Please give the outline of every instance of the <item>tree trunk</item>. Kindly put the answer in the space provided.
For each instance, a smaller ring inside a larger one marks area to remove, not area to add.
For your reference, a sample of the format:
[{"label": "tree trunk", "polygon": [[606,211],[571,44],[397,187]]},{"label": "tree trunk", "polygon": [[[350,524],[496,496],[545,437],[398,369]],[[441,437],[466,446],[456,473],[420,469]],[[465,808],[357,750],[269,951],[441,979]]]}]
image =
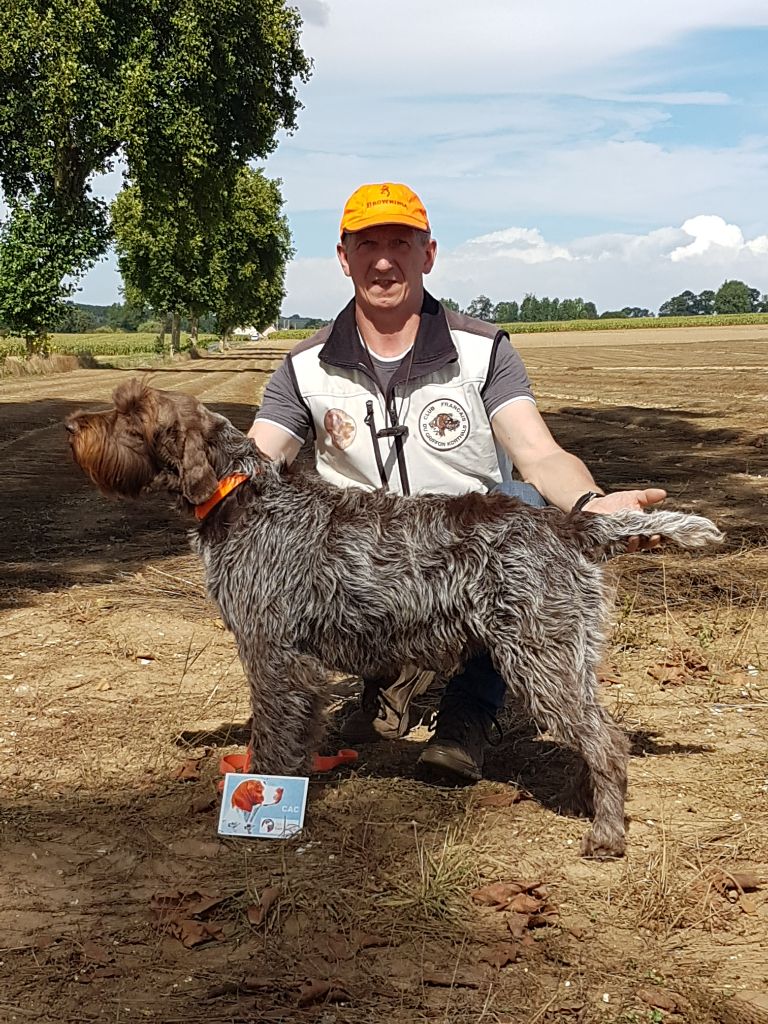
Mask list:
[{"label": "tree trunk", "polygon": [[180,347],[180,314],[177,312],[172,313],[171,340],[171,347],[170,349],[171,355],[178,354]]},{"label": "tree trunk", "polygon": [[158,338],[159,345],[161,353],[165,351],[165,337],[168,326],[168,314],[164,312],[161,315],[161,323],[160,332]]},{"label": "tree trunk", "polygon": [[198,341],[198,330],[199,322],[197,316],[192,316],[190,319],[190,334],[191,344],[195,347],[197,347]]}]

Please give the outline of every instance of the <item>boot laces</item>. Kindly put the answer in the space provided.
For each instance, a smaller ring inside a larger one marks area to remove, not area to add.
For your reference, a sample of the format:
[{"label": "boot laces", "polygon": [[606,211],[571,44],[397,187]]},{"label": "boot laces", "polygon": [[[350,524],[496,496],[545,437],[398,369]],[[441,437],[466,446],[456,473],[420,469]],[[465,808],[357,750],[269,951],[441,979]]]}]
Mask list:
[{"label": "boot laces", "polygon": [[481,700],[471,700],[462,695],[447,695],[443,700],[435,717],[435,726],[441,739],[454,739],[463,745],[470,738],[481,736],[488,745],[495,747],[499,746],[503,740],[503,730],[493,710]]}]

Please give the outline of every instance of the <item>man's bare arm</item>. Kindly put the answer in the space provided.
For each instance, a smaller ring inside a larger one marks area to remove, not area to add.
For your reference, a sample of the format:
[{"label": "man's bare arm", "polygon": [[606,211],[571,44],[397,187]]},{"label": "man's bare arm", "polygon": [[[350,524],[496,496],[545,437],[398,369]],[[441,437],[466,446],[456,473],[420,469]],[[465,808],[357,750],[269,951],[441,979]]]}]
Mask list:
[{"label": "man's bare arm", "polygon": [[580,497],[590,491],[595,491],[600,495],[583,506],[584,510],[609,514],[620,509],[641,509],[662,501],[667,493],[659,488],[639,489],[600,494],[600,489],[586,466],[580,459],[561,448],[554,439],[535,405],[528,401],[517,401],[504,407],[492,418],[492,427],[497,440],[510,457],[523,479],[531,484],[551,503],[565,511],[569,511]]},{"label": "man's bare arm", "polygon": [[288,464],[292,463],[302,446],[301,442],[289,432],[273,423],[256,420],[247,434],[262,452],[274,461],[282,458]]}]

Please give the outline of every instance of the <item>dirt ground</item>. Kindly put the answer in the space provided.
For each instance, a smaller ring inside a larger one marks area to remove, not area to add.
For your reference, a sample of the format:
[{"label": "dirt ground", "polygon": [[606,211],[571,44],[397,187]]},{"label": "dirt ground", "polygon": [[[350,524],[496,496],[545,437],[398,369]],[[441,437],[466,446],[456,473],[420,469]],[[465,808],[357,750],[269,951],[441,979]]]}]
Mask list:
[{"label": "dirt ground", "polygon": [[[99,408],[127,371],[101,369],[0,382],[0,563],[0,804],[0,1022],[314,1022],[321,1024],[440,1022],[649,1024],[768,1020],[768,691],[766,486],[768,479],[768,331],[714,330],[694,338],[681,331],[636,332],[608,342],[578,335],[517,338],[548,422],[563,444],[586,459],[605,488],[657,483],[670,491],[668,506],[712,515],[729,533],[725,549],[697,555],[629,555],[615,561],[616,623],[602,679],[603,699],[631,735],[629,852],[621,862],[595,863],[578,858],[584,823],[557,806],[574,760],[508,710],[503,743],[491,753],[487,782],[462,789],[436,788],[413,773],[425,729],[399,743],[361,748],[359,764],[311,780],[306,830],[288,842],[217,839],[215,782],[220,755],[241,748],[248,699],[234,645],[204,594],[199,566],[188,551],[184,525],[162,497],[123,505],[103,500],[71,464],[61,420],[76,408]],[[194,394],[245,429],[282,348],[262,342],[251,348],[160,369],[153,383]],[[341,681],[331,699],[335,724],[350,708],[355,681]]]}]

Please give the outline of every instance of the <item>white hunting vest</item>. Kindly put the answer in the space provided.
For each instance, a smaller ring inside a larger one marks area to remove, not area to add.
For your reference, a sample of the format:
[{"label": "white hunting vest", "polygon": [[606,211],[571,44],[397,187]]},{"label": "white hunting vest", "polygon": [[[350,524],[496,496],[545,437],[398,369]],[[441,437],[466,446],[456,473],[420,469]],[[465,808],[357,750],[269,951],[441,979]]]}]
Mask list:
[{"label": "white hunting vest", "polygon": [[492,325],[446,310],[426,293],[415,345],[396,371],[383,395],[365,351],[359,341],[353,300],[333,323],[298,345],[287,359],[297,393],[310,414],[315,436],[316,466],[321,477],[338,486],[358,486],[371,490],[383,487],[399,494],[487,492],[512,475],[508,460],[494,439],[481,394],[492,372],[497,343],[507,335]]}]

